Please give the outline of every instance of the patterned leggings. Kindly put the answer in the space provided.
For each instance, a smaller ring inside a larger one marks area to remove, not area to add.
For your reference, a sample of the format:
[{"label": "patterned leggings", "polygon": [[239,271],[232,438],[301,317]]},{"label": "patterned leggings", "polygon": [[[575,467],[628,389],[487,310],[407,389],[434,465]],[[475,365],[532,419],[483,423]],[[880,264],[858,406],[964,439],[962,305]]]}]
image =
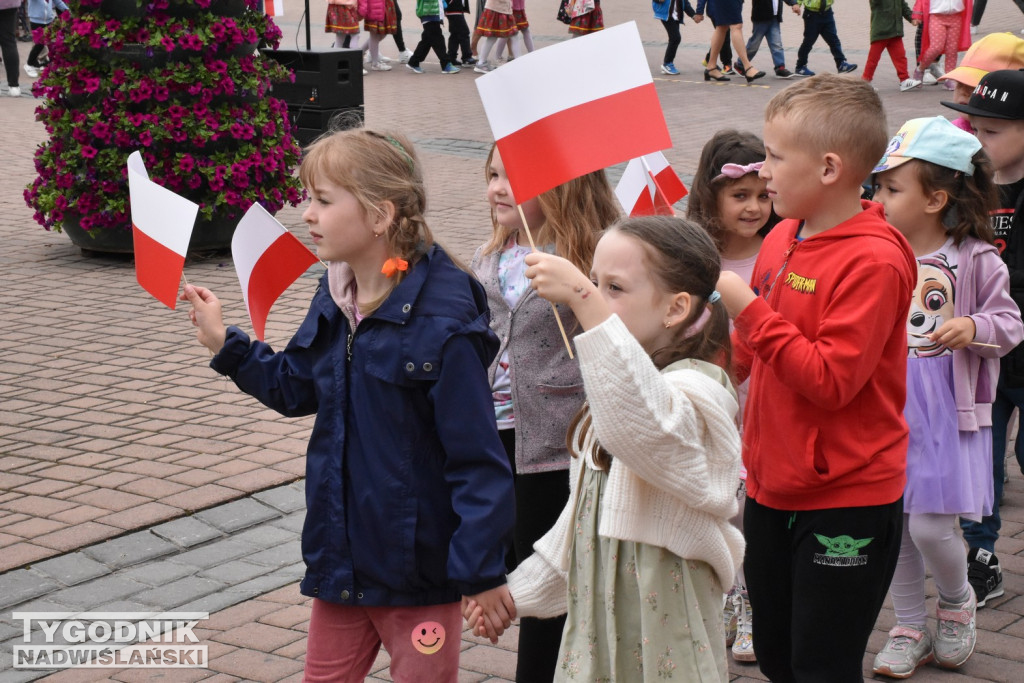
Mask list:
[{"label": "patterned leggings", "polygon": [[921,56],[920,68],[924,69],[930,66],[940,55],[945,54],[945,71],[949,72],[957,65],[958,47],[963,19],[962,12],[951,14],[930,14],[928,18],[929,24],[929,36],[930,42],[928,51]]}]

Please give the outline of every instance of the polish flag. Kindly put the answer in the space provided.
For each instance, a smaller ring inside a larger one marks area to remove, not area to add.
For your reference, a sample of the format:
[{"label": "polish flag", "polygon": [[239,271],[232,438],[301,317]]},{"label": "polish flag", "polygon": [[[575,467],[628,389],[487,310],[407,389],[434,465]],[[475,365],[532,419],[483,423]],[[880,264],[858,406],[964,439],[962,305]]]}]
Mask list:
[{"label": "polish flag", "polygon": [[198,209],[198,205],[151,181],[140,153],[136,151],[129,156],[127,164],[136,274],[137,280],[144,289],[171,309],[175,308],[185,260]]},{"label": "polish flag", "polygon": [[684,185],[660,151],[630,160],[615,190],[616,196],[629,216],[658,215],[675,215],[672,205],[688,193]]},{"label": "polish flag", "polygon": [[635,157],[671,147],[671,141],[636,23],[629,22],[528,53],[476,80],[476,84],[516,201],[522,202],[573,178]]},{"label": "polish flag", "polygon": [[238,224],[232,238],[231,249],[236,271],[254,332],[259,340],[264,340],[265,325],[271,308],[279,296],[310,266],[318,261],[317,257],[260,205],[256,203],[252,205]]},{"label": "polish flag", "polygon": [[265,15],[269,17],[278,17],[283,16],[283,0],[264,0]]}]

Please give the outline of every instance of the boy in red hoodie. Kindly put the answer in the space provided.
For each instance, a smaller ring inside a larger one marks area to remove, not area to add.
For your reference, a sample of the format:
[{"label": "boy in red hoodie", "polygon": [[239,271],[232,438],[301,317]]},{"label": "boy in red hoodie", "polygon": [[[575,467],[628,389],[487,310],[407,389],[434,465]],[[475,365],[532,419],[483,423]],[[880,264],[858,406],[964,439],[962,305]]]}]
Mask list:
[{"label": "boy in red hoodie", "polygon": [[861,185],[887,147],[887,128],[880,98],[867,82],[820,74],[783,90],[768,103],[763,133],[767,158],[760,172],[777,213],[785,218],[764,240],[749,285],[728,271],[719,280],[720,295],[735,323],[733,355],[737,380],[752,379],[744,418],[743,457],[748,473],[744,525],[747,544],[745,563],[748,592],[755,613],[753,636],[759,668],[771,681],[862,681],[862,657],[894,571],[901,540],[903,492],[908,431],[903,415],[907,350],[906,323],[917,268],[907,241],[886,222],[880,205],[860,200]]}]

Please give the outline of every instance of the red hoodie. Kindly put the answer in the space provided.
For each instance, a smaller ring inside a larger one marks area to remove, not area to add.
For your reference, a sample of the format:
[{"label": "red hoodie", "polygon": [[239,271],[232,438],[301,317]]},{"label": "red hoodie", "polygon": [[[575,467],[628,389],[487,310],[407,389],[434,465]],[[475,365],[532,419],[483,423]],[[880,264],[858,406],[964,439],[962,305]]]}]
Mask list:
[{"label": "red hoodie", "polygon": [[885,221],[881,205],[864,201],[864,211],[836,226],[799,242],[795,237],[800,221],[786,220],[776,226],[763,242],[750,282],[759,296],[736,317],[733,337],[737,379],[752,377],[744,419],[743,460],[748,471],[747,491],[759,503],[779,510],[806,510],[892,504],[904,491],[908,429],[903,417],[907,360],[906,321],[917,274],[916,260],[906,240]]}]

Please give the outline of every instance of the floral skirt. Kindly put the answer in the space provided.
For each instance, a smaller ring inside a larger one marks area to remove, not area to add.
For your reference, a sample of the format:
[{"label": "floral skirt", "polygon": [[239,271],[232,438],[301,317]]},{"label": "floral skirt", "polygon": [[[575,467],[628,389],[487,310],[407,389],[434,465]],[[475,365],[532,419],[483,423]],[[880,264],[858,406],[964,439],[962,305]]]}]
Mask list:
[{"label": "floral skirt", "polygon": [[520,31],[529,27],[529,23],[526,15],[525,10],[519,10],[513,9],[513,16],[515,20],[515,24]]},{"label": "floral skirt", "polygon": [[600,0],[595,0],[595,7],[592,11],[572,19],[569,25],[569,32],[573,34],[580,35],[602,30],[604,27],[602,10],[600,6]]},{"label": "floral skirt", "polygon": [[354,35],[358,34],[360,30],[359,23],[361,18],[356,7],[347,7],[333,4],[328,6],[325,27],[325,32],[330,33],[336,33]]},{"label": "floral skirt", "polygon": [[661,547],[598,536],[601,500],[609,475],[584,465],[585,471],[576,511],[568,581],[569,599],[567,619],[554,681],[616,681],[623,683],[669,679],[697,683],[728,681],[725,638],[721,616],[722,588],[712,568],[706,562],[686,560]]},{"label": "floral skirt", "polygon": [[365,18],[364,23],[364,29],[368,32],[375,33],[381,35],[391,35],[397,32],[397,17],[394,0],[385,0],[385,16],[383,20],[372,20],[369,18]]},{"label": "floral skirt", "polygon": [[509,37],[517,34],[518,30],[514,16],[510,14],[503,14],[486,8],[480,19],[477,29],[482,37]]}]

